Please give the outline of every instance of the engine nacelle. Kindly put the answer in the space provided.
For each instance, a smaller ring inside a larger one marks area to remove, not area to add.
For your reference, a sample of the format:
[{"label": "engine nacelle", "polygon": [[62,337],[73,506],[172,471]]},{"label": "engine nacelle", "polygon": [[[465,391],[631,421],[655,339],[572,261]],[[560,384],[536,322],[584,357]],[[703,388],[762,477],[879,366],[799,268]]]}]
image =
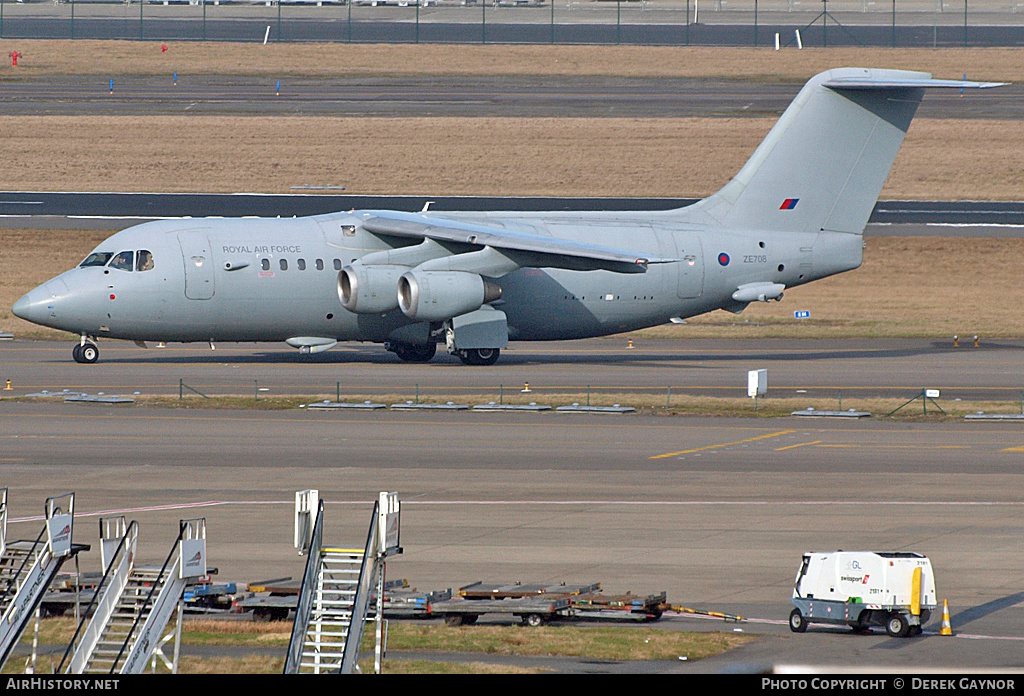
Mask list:
[{"label": "engine nacelle", "polygon": [[348,265],[340,271],[338,277],[338,293],[342,305],[350,311],[359,314],[372,314],[385,313],[398,307],[398,297],[397,290],[399,279],[409,267],[394,265]]},{"label": "engine nacelle", "polygon": [[495,301],[501,297],[501,288],[496,284],[486,281],[479,274],[463,272],[420,271],[409,271],[400,277],[398,283],[398,305],[409,318],[421,321],[441,321],[479,309],[483,304]]}]

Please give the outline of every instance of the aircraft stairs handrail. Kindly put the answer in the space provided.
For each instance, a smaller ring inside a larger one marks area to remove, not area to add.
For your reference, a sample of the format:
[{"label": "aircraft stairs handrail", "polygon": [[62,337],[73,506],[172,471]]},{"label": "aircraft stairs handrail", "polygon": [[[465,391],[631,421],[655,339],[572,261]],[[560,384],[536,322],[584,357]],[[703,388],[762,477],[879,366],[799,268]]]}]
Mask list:
[{"label": "aircraft stairs handrail", "polygon": [[[310,551],[301,587],[293,630],[284,672],[295,673],[311,669],[314,673],[333,672],[354,673],[366,620],[367,609],[373,596],[373,588],[379,569],[377,521],[378,502],[374,504],[374,509],[364,550],[348,550],[322,547],[322,517],[323,505],[321,501],[310,539]],[[346,571],[328,565],[333,561],[337,563],[342,556],[359,563],[359,571],[355,582],[338,580]],[[355,590],[340,590],[337,584],[354,585]],[[351,596],[350,600],[341,599],[345,596]]]},{"label": "aircraft stairs handrail", "polygon": [[17,571],[12,576],[0,596],[0,609],[5,615],[21,587],[21,583],[36,560],[41,550],[47,546],[44,538],[48,535],[45,525],[35,541],[31,542],[31,548],[22,555],[22,559]]},{"label": "aircraft stairs handrail", "polygon": [[319,501],[314,524],[310,533],[307,561],[300,589],[298,602],[283,673],[287,674],[298,673],[301,663],[304,644],[309,625],[314,588],[319,570],[323,525],[323,500]]},{"label": "aircraft stairs handrail", "polygon": [[82,615],[83,616],[55,672],[60,673],[82,673],[115,608],[118,597],[124,590],[133,566],[134,552],[138,531],[138,523],[133,520],[128,526],[116,548],[107,567]]},{"label": "aircraft stairs handrail", "polygon": [[[132,640],[136,635],[136,631],[140,631],[138,638],[143,637],[140,628],[147,628],[154,604],[154,596],[158,590],[163,591],[169,572],[180,563],[180,544],[186,532],[186,526],[183,522],[179,527],[179,533],[168,555],[142,603],[137,610],[132,624],[114,660],[110,670],[111,674],[115,673],[117,666],[122,665],[122,674],[132,658],[139,640]],[[121,658],[125,656],[124,665]],[[177,552],[178,558],[174,559]],[[125,657],[126,650],[129,654]]]},{"label": "aircraft stairs handrail", "polygon": [[33,562],[23,576],[13,597],[0,618],[0,667],[5,665],[23,633],[33,613],[40,605],[47,590],[66,560],[89,547],[81,544],[70,544],[66,554],[57,556],[53,554],[49,539],[42,540],[46,533],[45,529],[33,546],[33,553],[26,557],[23,567],[31,557]]},{"label": "aircraft stairs handrail", "polygon": [[358,671],[358,660],[360,647],[366,622],[366,616],[373,593],[375,582],[380,569],[381,558],[378,528],[378,516],[379,502],[375,502],[355,595],[352,602],[351,618],[345,642],[340,670],[341,674],[352,674]]}]

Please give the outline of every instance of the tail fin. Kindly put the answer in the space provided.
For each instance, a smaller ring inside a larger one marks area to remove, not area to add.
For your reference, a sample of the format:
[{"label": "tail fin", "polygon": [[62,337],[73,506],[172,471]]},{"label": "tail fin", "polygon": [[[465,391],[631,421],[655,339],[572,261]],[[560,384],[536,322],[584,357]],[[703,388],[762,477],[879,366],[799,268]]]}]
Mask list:
[{"label": "tail fin", "polygon": [[819,73],[805,85],[739,173],[722,190],[692,206],[676,211],[686,221],[738,229],[817,232],[822,230],[862,234],[926,87],[990,87],[999,84],[934,79],[927,73],[893,70],[842,68]]}]

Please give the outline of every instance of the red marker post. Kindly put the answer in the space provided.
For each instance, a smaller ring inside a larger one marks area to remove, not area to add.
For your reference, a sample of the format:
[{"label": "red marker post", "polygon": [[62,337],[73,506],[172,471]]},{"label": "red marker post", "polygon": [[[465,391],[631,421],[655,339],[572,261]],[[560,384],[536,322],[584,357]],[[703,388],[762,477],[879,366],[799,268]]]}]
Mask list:
[{"label": "red marker post", "polygon": [[18,59],[24,55],[17,51],[13,51],[9,53],[9,55],[12,61],[12,66],[17,67],[18,65]]}]

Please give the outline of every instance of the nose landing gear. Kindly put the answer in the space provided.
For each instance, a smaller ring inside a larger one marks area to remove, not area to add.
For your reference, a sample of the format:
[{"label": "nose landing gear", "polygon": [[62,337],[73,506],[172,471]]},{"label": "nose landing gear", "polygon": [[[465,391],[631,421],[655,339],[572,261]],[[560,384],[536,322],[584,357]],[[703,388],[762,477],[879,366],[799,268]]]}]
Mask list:
[{"label": "nose landing gear", "polygon": [[92,364],[97,362],[99,354],[99,350],[95,343],[84,337],[80,343],[76,344],[73,348],[72,354],[73,358],[77,363]]}]

